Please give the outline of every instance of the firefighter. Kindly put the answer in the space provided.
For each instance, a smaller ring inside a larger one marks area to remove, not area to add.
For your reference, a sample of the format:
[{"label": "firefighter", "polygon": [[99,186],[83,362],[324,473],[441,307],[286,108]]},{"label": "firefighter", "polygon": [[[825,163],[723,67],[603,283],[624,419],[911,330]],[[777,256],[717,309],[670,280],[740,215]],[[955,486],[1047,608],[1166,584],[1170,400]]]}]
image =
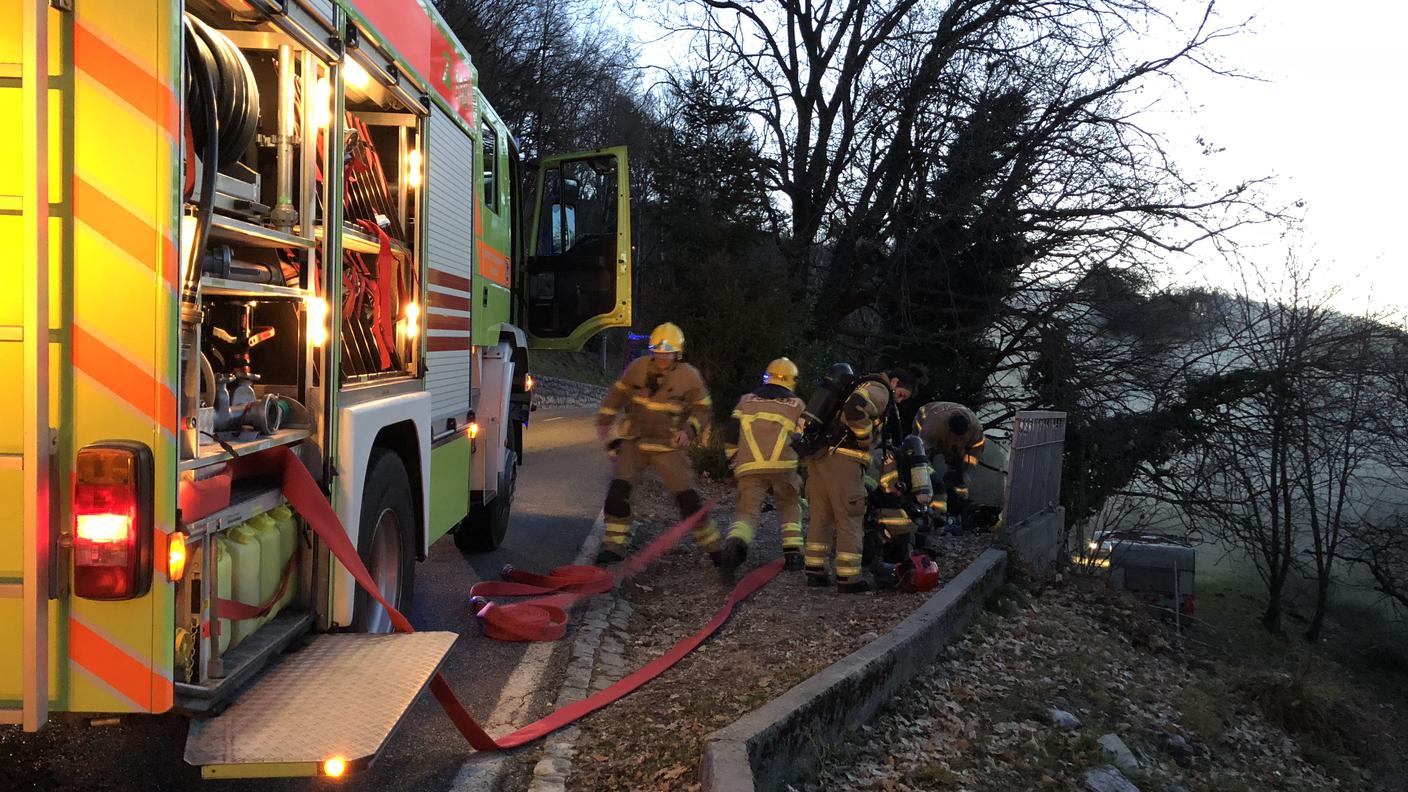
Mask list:
[{"label": "firefighter", "polygon": [[838,591],[845,593],[862,593],[871,589],[863,574],[863,523],[867,502],[865,480],[872,445],[881,442],[887,412],[912,394],[915,379],[907,371],[853,378],[848,364],[834,365],[806,412],[808,421],[821,425],[810,426],[803,440],[808,472],[806,491],[811,511],[805,546],[805,565],[808,586],[828,586],[827,561],[834,549],[834,567]]},{"label": "firefighter", "polygon": [[[703,437],[711,419],[711,400],[698,369],[682,361],[684,334],[674,323],[663,323],[653,330],[648,348],[652,355],[633,360],[605,398],[597,415],[598,434],[613,452],[613,472],[604,506],[605,533],[597,564],[617,563],[626,557],[631,534],[631,493],[645,471],[653,469],[674,495],[682,517],[687,519],[703,506],[693,484],[693,474],[686,448]],[[714,521],[707,516],[694,530],[695,541],[717,566],[720,561],[720,537]]]},{"label": "firefighter", "polygon": [[922,439],[936,473],[942,464],[942,493],[937,486],[931,508],[941,521],[950,516],[960,531],[968,500],[969,490],[968,472],[978,464],[985,441],[984,428],[974,412],[963,405],[951,402],[931,402],[921,407],[915,417],[914,430]]},{"label": "firefighter", "polygon": [[874,451],[875,484],[872,490],[870,504],[882,563],[898,564],[908,557],[917,519],[924,516],[933,493],[930,468],[922,440],[916,435],[910,434],[896,447],[884,443]]},{"label": "firefighter", "polygon": [[725,436],[726,450],[737,488],[737,502],[734,519],[722,549],[722,573],[729,579],[745,559],[754,537],[764,497],[770,492],[775,496],[780,526],[785,570],[800,571],[803,567],[801,513],[799,494],[798,457],[790,442],[806,404],[794,394],[798,369],[792,361],[784,357],[772,361],[766,368],[763,385],[740,398],[727,426]]}]

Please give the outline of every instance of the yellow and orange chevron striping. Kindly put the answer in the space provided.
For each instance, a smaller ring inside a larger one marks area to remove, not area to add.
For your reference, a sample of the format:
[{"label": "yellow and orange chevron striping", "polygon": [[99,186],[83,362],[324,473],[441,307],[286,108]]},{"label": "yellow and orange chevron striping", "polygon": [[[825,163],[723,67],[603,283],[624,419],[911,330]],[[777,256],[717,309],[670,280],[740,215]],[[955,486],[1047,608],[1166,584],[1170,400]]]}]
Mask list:
[{"label": "yellow and orange chevron striping", "polygon": [[163,129],[172,140],[177,139],[179,132],[179,104],[168,83],[163,80],[159,71],[142,64],[136,59],[125,54],[103,37],[103,33],[82,19],[77,19],[74,26],[74,63],[76,70],[105,87],[147,118]]},{"label": "yellow and orange chevron striping", "polygon": [[[73,116],[62,121],[72,125],[72,177],[68,185],[73,216],[72,315],[68,336],[74,369],[70,434],[74,449],[101,440],[137,440],[151,447],[155,461],[157,549],[165,547],[165,536],[175,529],[178,340],[177,327],[178,231],[180,207],[180,4],[169,0],[133,0],[121,3],[78,0],[68,22],[72,24]],[[60,618],[67,628],[54,630],[67,652],[67,689],[58,691],[60,709],[105,712],[163,712],[172,706],[174,618],[173,589],[158,566],[149,595],[133,601],[109,602],[72,599]]]},{"label": "yellow and orange chevron striping", "polygon": [[154,672],[147,663],[77,618],[71,618],[69,622],[69,656],[73,664],[105,685],[114,693],[127,701],[134,711],[164,711],[171,707],[171,680],[169,676]]}]

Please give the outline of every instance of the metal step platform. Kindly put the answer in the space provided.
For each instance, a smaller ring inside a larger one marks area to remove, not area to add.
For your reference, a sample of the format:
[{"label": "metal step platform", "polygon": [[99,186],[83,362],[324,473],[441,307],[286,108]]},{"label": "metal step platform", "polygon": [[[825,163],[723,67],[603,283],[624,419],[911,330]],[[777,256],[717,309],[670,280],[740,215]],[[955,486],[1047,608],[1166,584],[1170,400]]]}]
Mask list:
[{"label": "metal step platform", "polygon": [[225,713],[210,719],[191,722],[184,760],[201,768],[204,778],[240,778],[339,775],[364,769],[374,761],[402,719],[442,663],[458,635],[452,632],[420,632],[411,634],[330,634],[318,636],[309,646],[285,658],[240,694]]}]

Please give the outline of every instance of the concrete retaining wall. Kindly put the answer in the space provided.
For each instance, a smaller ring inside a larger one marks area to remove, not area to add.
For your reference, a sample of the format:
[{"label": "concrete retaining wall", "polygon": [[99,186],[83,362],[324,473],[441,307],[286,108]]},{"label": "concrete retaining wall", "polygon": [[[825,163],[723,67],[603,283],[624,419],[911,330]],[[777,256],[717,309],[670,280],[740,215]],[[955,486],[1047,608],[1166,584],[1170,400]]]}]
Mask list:
[{"label": "concrete retaining wall", "polygon": [[902,686],[924,670],[949,642],[962,632],[989,595],[1007,580],[1008,554],[1003,551],[990,548],[893,630],[711,736],[706,743],[701,765],[702,789],[715,792],[746,792],[779,789],[815,765],[824,746],[839,742],[846,732],[863,724]]},{"label": "concrete retaining wall", "polygon": [[998,544],[1009,552],[1010,574],[1019,579],[1041,579],[1054,571],[1059,554],[1064,520],[1064,508],[1056,507],[1039,512],[1018,525],[1006,528],[999,537]]}]

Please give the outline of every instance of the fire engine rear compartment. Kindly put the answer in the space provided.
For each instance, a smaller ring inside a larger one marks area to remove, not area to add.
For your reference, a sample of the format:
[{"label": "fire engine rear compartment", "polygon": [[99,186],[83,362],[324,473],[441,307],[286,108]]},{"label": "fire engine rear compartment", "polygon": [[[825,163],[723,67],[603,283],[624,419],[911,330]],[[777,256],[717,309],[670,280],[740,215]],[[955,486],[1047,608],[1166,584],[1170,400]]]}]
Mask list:
[{"label": "fire engine rear compartment", "polygon": [[[317,42],[336,37],[316,14],[295,3],[284,19],[229,11],[222,2],[188,2],[185,22],[185,120],[191,143],[185,151],[179,455],[181,487],[213,489],[214,512],[202,507],[183,519],[190,565],[175,589],[174,681],[176,709],[195,715],[186,755],[208,777],[319,774],[333,757],[352,770],[371,762],[448,651],[454,635],[319,636],[290,656],[278,656],[312,631],[331,628],[327,586],[332,562],[318,540],[289,509],[275,479],[230,476],[228,460],[282,445],[290,447],[327,489],[337,393],[414,381],[421,373],[420,189],[424,107],[392,79],[372,42],[362,41],[366,59],[349,53],[340,61]],[[309,716],[342,729],[310,728]],[[371,618],[367,626],[389,628],[387,620]],[[376,576],[381,557],[366,559]]]}]

